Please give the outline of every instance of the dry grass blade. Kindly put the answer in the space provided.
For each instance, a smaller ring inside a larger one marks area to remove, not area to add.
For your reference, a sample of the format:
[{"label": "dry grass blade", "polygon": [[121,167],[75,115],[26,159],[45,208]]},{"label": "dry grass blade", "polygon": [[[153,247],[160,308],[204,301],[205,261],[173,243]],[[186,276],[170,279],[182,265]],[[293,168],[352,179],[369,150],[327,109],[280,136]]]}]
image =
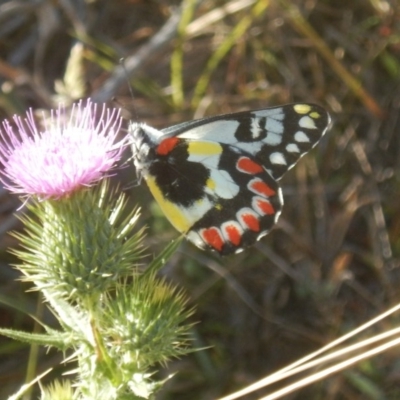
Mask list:
[{"label": "dry grass blade", "polygon": [[[261,398],[260,400],[274,400],[292,392],[351,366],[356,363],[388,350],[393,347],[400,345],[400,328],[396,328],[348,346],[324,356],[315,358],[328,351],[374,325],[385,318],[400,310],[400,303],[398,305],[336,340],[309,355],[241,390],[217,400],[232,400],[240,398],[296,374],[321,365],[336,358],[346,356],[346,360],[337,363],[316,373],[310,375],[271,394]],[[395,335],[399,337],[386,342],[362,353],[352,357],[348,357],[350,353]]]},{"label": "dry grass blade", "polygon": [[253,5],[258,0],[233,0],[201,16],[189,24],[185,32],[188,37],[192,37],[202,33],[211,25],[221,20],[231,14],[235,13]]}]

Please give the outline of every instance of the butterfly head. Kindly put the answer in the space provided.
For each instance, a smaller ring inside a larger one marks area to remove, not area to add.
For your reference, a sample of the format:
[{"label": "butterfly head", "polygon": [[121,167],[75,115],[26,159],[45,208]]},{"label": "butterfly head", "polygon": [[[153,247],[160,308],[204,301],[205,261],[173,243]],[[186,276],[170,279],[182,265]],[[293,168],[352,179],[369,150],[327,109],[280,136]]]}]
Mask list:
[{"label": "butterfly head", "polygon": [[131,123],[129,127],[129,132],[132,137],[132,141],[131,146],[133,157],[134,164],[138,173],[141,174],[145,173],[149,165],[153,162],[155,155],[154,150],[158,143],[162,134],[162,132],[145,124],[141,123]]}]

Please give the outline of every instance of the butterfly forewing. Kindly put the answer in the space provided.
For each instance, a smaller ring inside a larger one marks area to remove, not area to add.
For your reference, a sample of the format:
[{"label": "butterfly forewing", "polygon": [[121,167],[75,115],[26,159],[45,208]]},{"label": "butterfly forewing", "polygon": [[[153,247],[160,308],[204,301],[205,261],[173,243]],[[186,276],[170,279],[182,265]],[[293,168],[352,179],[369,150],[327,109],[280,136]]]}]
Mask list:
[{"label": "butterfly forewing", "polygon": [[145,125],[131,124],[133,139],[132,149],[136,168],[146,180],[151,191],[171,223],[198,247],[212,249],[223,255],[238,252],[251,245],[270,230],[279,217],[283,202],[277,180],[320,140],[329,123],[329,116],[321,107],[308,104],[294,104],[267,109],[217,116],[183,123],[158,131]]},{"label": "butterfly forewing", "polygon": [[209,140],[229,144],[256,157],[273,177],[278,180],[289,169],[305,154],[316,145],[326,130],[329,123],[329,115],[325,110],[318,106],[310,104],[294,104],[272,108],[213,117],[181,124],[162,130],[167,135],[176,135],[182,138],[196,140]]}]

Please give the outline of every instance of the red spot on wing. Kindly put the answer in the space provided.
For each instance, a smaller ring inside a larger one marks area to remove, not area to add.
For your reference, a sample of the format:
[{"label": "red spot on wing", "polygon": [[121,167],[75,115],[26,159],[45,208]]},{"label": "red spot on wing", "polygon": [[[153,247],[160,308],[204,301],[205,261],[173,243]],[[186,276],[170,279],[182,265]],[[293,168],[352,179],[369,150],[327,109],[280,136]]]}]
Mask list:
[{"label": "red spot on wing", "polygon": [[175,147],[178,143],[180,139],[176,137],[171,137],[163,140],[158,146],[156,151],[158,155],[168,155]]},{"label": "red spot on wing", "polygon": [[250,213],[245,213],[242,215],[242,219],[243,221],[247,226],[250,230],[257,232],[260,230],[259,219],[258,221],[257,217]]},{"label": "red spot on wing", "polygon": [[237,168],[241,171],[245,173],[251,174],[255,174],[259,173],[263,171],[263,167],[259,164],[251,160],[250,158],[246,157],[240,157],[237,163]]},{"label": "red spot on wing", "polygon": [[220,232],[217,228],[213,227],[206,229],[204,229],[201,233],[201,235],[204,241],[209,245],[215,249],[220,252],[221,251],[224,244],[224,241]]},{"label": "red spot on wing", "polygon": [[237,246],[239,245],[242,237],[241,233],[237,226],[233,225],[228,225],[224,228],[227,235],[231,243]]},{"label": "red spot on wing", "polygon": [[276,191],[271,188],[264,182],[260,180],[255,180],[251,182],[250,181],[250,186],[253,190],[259,194],[266,196],[266,197],[270,197],[276,194]]},{"label": "red spot on wing", "polygon": [[275,214],[275,211],[273,207],[270,202],[267,201],[262,199],[257,199],[257,204],[260,209],[263,213],[267,215],[271,215]]}]

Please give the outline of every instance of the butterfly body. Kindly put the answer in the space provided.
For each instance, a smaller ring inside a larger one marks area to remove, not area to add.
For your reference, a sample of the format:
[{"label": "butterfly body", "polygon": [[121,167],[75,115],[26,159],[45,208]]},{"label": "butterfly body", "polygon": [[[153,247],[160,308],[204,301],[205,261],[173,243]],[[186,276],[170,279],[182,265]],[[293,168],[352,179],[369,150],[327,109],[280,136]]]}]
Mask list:
[{"label": "butterfly body", "polygon": [[294,104],[266,109],[211,117],[179,124],[159,131],[144,124],[131,123],[133,160],[137,171],[146,181],[150,190],[167,217],[177,230],[186,234],[187,238],[200,248],[209,248],[223,255],[239,252],[252,244],[269,232],[279,217],[283,204],[282,194],[277,180],[320,140],[329,123],[329,116],[322,108],[309,104]]}]

